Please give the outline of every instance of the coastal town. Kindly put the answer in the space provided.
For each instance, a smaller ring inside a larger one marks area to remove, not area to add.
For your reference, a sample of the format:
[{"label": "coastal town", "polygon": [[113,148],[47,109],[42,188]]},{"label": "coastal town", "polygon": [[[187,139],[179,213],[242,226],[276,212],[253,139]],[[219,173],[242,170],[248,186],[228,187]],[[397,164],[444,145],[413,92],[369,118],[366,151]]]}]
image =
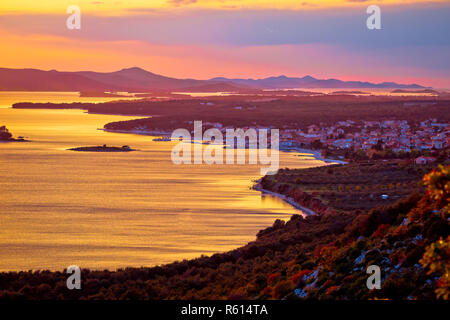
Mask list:
[{"label": "coastal town", "polygon": [[[450,146],[450,123],[440,122],[436,119],[429,119],[416,124],[411,124],[406,120],[362,121],[345,120],[337,122],[333,125],[315,124],[308,126],[305,130],[285,127],[280,130],[280,149],[308,148],[335,151],[343,154],[347,151],[358,152],[362,154],[370,155],[373,151],[390,150],[393,154],[402,155],[413,152],[419,155],[426,155],[432,151],[444,150]],[[224,135],[227,129],[234,129],[219,123],[208,123],[204,125],[219,129]],[[433,157],[422,157],[417,161],[426,162],[433,161]],[[256,127],[257,131],[272,128]],[[243,127],[244,132],[250,127]]]},{"label": "coastal town", "polygon": [[373,148],[378,145],[383,149],[390,149],[395,152],[409,152],[414,149],[423,151],[435,149],[439,150],[444,148],[450,144],[450,140],[448,134],[450,130],[450,124],[446,123],[440,123],[435,119],[430,119],[419,123],[421,125],[413,127],[405,120],[367,121],[357,122],[349,120],[345,121],[341,121],[332,126],[321,126],[313,125],[309,126],[307,132],[300,130],[283,130],[281,134],[281,138],[284,144],[289,145],[290,143],[311,144],[318,140],[322,145],[340,149],[368,150]]}]

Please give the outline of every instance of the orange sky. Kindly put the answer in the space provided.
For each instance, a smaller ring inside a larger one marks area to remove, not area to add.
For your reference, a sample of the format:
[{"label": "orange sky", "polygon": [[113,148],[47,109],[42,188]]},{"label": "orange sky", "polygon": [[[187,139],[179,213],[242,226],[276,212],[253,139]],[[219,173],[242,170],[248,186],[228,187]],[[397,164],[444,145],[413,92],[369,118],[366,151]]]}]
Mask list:
[{"label": "orange sky", "polygon": [[[373,1],[357,0],[254,0],[128,0],[126,1],[114,0],[10,0],[2,0],[0,3],[0,12],[14,12],[57,13],[64,9],[69,5],[75,4],[81,7],[83,11],[90,12],[120,14],[122,15],[127,13],[129,9],[134,8],[163,9],[171,9],[175,7],[204,8],[223,9],[228,10],[251,9],[294,9],[317,8],[344,7],[358,6],[362,3],[384,5],[426,3],[431,1],[417,0],[391,0]],[[448,0],[434,0],[435,3],[444,3]]]},{"label": "orange sky", "polygon": [[[290,76],[303,76],[307,74],[322,78],[339,78],[345,80],[389,81],[408,83],[414,82],[437,87],[450,87],[449,71],[446,65],[439,69],[439,59],[444,60],[448,47],[446,43],[434,50],[431,46],[420,44],[416,60],[407,61],[403,57],[411,52],[410,44],[400,47],[392,47],[393,39],[388,39],[385,47],[364,50],[365,44],[357,45],[362,34],[356,34],[352,43],[323,40],[320,31],[314,40],[295,41],[298,34],[293,34],[282,41],[271,38],[272,29],[277,29],[280,20],[269,21],[262,40],[260,34],[241,35],[239,29],[229,31],[228,24],[223,23],[223,32],[217,29],[221,22],[220,18],[213,20],[216,28],[210,31],[225,40],[211,40],[203,24],[197,28],[199,36],[191,43],[183,41],[183,23],[189,23],[189,28],[196,24],[196,16],[206,20],[212,9],[216,11],[231,11],[236,18],[236,24],[242,23],[242,32],[254,27],[254,21],[260,23],[259,11],[271,18],[272,13],[289,16],[292,10],[316,9],[318,18],[323,8],[338,7],[342,10],[353,10],[359,14],[355,19],[363,32],[365,28],[365,7],[369,4],[355,0],[276,1],[256,0],[244,1],[234,0],[152,0],[104,1],[84,0],[1,0],[0,5],[0,14],[9,19],[0,24],[0,37],[2,44],[0,52],[0,67],[20,68],[29,67],[48,70],[52,69],[72,71],[79,70],[113,71],[127,67],[138,66],[153,72],[175,77],[187,77],[204,79],[217,76],[236,77],[262,77],[284,74]],[[82,31],[69,31],[65,28],[66,8],[67,4],[78,4],[82,12]],[[140,35],[135,37],[130,26],[137,14],[148,16],[148,26],[145,20],[136,32]],[[424,2],[413,0],[407,1],[383,0],[382,6],[390,4],[415,4]],[[431,58],[435,51],[437,56],[433,63],[416,64],[425,53]],[[154,30],[153,20],[161,20],[167,17],[174,20],[173,24],[156,25],[160,29]],[[328,11],[324,15],[324,31],[330,32],[335,25],[326,26]],[[122,21],[114,21],[100,16],[125,16]],[[179,22],[173,17],[182,19],[190,13],[194,18],[185,22]],[[258,17],[249,22],[245,19],[246,11]],[[98,31],[96,27],[111,23],[111,29]],[[336,30],[336,35],[340,36],[345,30]],[[247,44],[244,36],[252,40]],[[178,28],[174,38],[173,28]],[[306,34],[312,30],[301,30]],[[291,9],[282,11],[277,9]]]}]

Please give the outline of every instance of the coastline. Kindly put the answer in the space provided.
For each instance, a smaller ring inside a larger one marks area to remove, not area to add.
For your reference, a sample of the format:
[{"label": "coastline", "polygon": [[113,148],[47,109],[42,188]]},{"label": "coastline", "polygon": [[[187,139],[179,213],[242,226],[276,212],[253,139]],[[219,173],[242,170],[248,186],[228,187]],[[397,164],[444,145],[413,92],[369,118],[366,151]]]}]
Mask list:
[{"label": "coastline", "polygon": [[31,142],[31,140],[21,139],[14,139],[16,138],[9,140],[0,140],[0,143],[4,143],[17,142]]},{"label": "coastline", "polygon": [[[303,148],[295,147],[291,147],[287,148],[280,148],[279,150],[283,152],[296,152],[301,153],[312,154],[315,159],[326,163],[343,164],[348,164],[348,162],[342,160],[326,158],[322,157],[321,151]],[[106,132],[119,133],[136,134],[141,135],[156,136],[154,137],[165,136],[170,137],[172,133],[163,131],[143,131],[137,130],[133,131],[125,130],[117,130],[102,128],[97,129],[102,130]]]},{"label": "coastline", "polygon": [[[302,206],[295,201],[291,198],[281,194],[268,190],[262,188],[260,184],[260,179],[257,179],[257,184],[253,186],[253,189],[259,191],[263,194],[268,194],[281,199],[295,208],[302,211],[308,215],[316,215],[317,213],[309,208]],[[325,162],[326,165],[335,164],[339,164],[344,165],[349,163],[342,160],[331,159],[322,157],[321,153],[320,151],[302,148],[294,147],[284,149],[280,149],[280,151],[287,152],[297,152],[307,154],[312,154],[314,159]]]},{"label": "coastline", "polygon": [[317,213],[310,209],[300,205],[291,198],[286,196],[282,194],[267,190],[262,188],[258,181],[256,185],[252,188],[255,190],[259,191],[263,194],[268,194],[275,197],[279,198],[286,202],[292,206],[308,215],[316,215]]},{"label": "coastline", "polygon": [[172,133],[161,131],[141,131],[135,130],[137,131],[118,130],[108,129],[102,128],[97,129],[100,130],[107,132],[116,133],[121,133],[134,134],[152,136],[158,137],[161,136],[170,136],[171,134]]},{"label": "coastline", "polygon": [[312,154],[316,160],[322,161],[327,163],[342,164],[348,164],[348,162],[343,160],[334,159],[326,158],[322,157],[321,152],[321,151],[303,148],[295,147],[291,147],[284,149],[280,149],[280,151],[289,152],[296,152],[303,153]]}]

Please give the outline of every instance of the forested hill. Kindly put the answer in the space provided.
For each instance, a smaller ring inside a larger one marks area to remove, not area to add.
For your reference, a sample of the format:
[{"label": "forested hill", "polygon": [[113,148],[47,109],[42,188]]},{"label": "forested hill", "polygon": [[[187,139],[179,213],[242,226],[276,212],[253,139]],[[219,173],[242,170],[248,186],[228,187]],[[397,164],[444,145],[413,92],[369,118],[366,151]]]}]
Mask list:
[{"label": "forested hill", "polygon": [[[392,205],[374,208],[366,214],[358,215],[344,233],[328,244],[316,247],[313,256],[299,254],[295,260],[288,261],[277,271],[268,276],[269,284],[263,291],[267,297],[281,297],[323,299],[449,299],[450,243],[449,230],[450,166],[441,166],[424,177],[423,182],[427,189],[425,194],[413,193],[406,199]],[[366,285],[368,276],[366,271],[369,266],[378,266],[381,272],[381,289],[369,290]]]}]

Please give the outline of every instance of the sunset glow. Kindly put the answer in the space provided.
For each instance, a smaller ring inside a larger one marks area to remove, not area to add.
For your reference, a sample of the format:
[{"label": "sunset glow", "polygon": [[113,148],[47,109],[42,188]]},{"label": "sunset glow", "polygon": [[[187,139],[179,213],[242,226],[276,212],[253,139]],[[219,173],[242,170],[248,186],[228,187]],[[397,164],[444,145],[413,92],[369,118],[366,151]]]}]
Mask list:
[{"label": "sunset glow", "polygon": [[[112,71],[127,67],[138,66],[153,72],[175,77],[190,77],[204,79],[217,76],[240,77],[266,77],[271,75],[334,77],[347,80],[418,82],[435,87],[450,87],[448,57],[450,53],[450,42],[430,25],[431,20],[443,28],[450,27],[444,17],[450,10],[447,0],[430,2],[416,0],[404,1],[386,0],[381,4],[383,29],[376,32],[369,32],[365,27],[367,2],[357,1],[320,0],[316,1],[220,0],[168,0],[94,1],[90,0],[70,1],[45,0],[41,1],[24,0],[16,1],[7,0],[0,3],[0,33],[3,45],[0,53],[1,67],[54,69],[71,71],[80,70]],[[70,31],[65,26],[66,8],[72,4],[79,5],[82,13],[82,30]],[[410,34],[417,34],[419,40],[413,43]],[[422,20],[417,15],[427,10]],[[423,56],[433,57],[425,62]]]},{"label": "sunset glow", "polygon": [[[192,8],[198,9],[202,8],[228,10],[257,9],[301,10],[308,9],[351,7],[361,6],[364,1],[338,0],[314,0],[308,1],[286,0],[275,1],[269,0],[204,0],[132,0],[126,1],[105,0],[101,1],[83,0],[71,1],[49,0],[33,1],[35,0],[3,0],[0,4],[0,9],[2,12],[15,13],[33,12],[34,13],[59,13],[69,5],[75,4],[79,6],[87,12],[103,13],[124,15],[139,11],[143,11],[155,9]],[[426,3],[428,1],[420,0],[384,0],[381,5],[402,5]],[[445,0],[437,0],[433,3],[445,3]]]},{"label": "sunset glow", "polygon": [[[79,311],[92,316],[74,304],[97,307],[117,313],[113,300],[138,301],[120,305],[154,318],[161,314],[168,319],[288,319],[312,313],[321,318],[324,309],[335,318],[342,302],[347,316],[355,312],[356,302],[408,301],[408,305],[398,304],[400,315],[409,320],[405,311],[415,312],[413,303],[423,300],[435,310],[434,300],[450,300],[450,238],[448,224],[450,220],[450,0],[0,0],[0,303],[13,309],[10,314],[38,307],[41,301],[54,313]],[[61,312],[46,301],[63,300]],[[381,303],[372,307],[385,315]]]}]

